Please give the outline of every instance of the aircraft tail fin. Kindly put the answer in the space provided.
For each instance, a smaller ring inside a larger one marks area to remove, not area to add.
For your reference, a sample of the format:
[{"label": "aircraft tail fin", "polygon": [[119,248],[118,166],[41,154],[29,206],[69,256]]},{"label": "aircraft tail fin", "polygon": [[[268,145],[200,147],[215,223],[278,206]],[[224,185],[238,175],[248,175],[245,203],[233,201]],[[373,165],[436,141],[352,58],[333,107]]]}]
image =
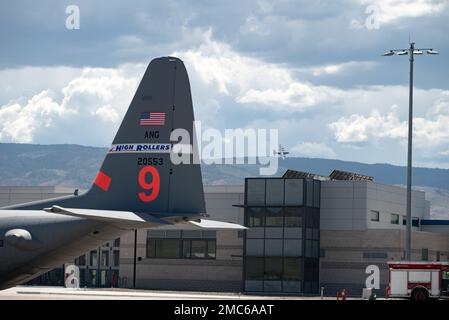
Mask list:
[{"label": "aircraft tail fin", "polygon": [[[190,164],[173,164],[170,157],[173,147],[170,137],[173,130],[181,128],[187,131],[192,142],[193,136],[193,125],[194,117],[189,80],[184,64],[180,59],[171,57],[153,59],[147,69],[140,84],[92,187],[87,194],[87,199],[91,197],[101,202],[101,209],[120,210],[138,212],[181,212],[204,213],[205,209],[200,164],[193,164],[193,154],[189,154]],[[94,208],[89,204],[88,208]]]}]

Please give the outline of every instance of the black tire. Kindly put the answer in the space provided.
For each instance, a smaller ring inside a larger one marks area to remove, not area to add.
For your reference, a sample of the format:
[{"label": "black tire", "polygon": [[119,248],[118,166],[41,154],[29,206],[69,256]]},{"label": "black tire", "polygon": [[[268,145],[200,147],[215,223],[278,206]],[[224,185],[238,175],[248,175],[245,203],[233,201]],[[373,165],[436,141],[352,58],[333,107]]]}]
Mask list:
[{"label": "black tire", "polygon": [[429,294],[427,290],[422,288],[416,288],[418,289],[414,289],[411,294],[411,300],[415,301],[422,300],[429,300]]}]

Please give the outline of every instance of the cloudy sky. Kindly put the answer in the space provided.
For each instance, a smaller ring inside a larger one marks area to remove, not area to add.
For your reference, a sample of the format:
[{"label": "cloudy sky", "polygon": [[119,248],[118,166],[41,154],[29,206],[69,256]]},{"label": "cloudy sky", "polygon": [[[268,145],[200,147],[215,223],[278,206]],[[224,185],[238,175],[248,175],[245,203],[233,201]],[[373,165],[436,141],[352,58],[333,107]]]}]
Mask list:
[{"label": "cloudy sky", "polygon": [[[415,106],[414,163],[419,166],[449,168],[449,0],[414,0],[276,1],[117,1],[0,1],[0,142],[38,143],[42,144],[71,143],[98,146],[109,145],[149,61],[154,57],[175,55],[183,60],[189,73],[196,118],[207,126],[223,130],[227,128],[278,128],[281,142],[296,156],[333,158],[371,163],[406,164],[406,152],[408,100],[408,60],[406,56],[380,57],[387,49],[408,47],[409,35],[418,47],[433,47],[442,53],[437,56],[416,56],[415,71]],[[80,11],[80,29],[72,30],[66,29],[66,7],[76,4]]]}]

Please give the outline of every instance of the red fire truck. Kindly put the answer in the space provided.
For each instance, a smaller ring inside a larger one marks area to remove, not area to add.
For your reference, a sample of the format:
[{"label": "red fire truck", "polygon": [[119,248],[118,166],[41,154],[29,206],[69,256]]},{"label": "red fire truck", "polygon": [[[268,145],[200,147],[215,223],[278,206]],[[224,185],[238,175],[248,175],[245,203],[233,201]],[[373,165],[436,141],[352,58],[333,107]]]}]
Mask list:
[{"label": "red fire truck", "polygon": [[398,262],[388,262],[389,268],[389,285],[387,289],[389,297],[396,298],[408,298],[412,300],[427,300],[431,298],[449,298],[449,262],[412,262],[400,261]]}]

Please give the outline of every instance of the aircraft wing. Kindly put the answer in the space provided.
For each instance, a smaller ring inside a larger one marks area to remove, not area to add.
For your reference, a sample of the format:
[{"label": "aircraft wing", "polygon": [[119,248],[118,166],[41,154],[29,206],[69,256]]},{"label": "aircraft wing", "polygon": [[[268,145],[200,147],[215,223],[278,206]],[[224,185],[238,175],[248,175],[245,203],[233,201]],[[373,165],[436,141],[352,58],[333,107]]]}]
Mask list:
[{"label": "aircraft wing", "polygon": [[[172,225],[172,223],[159,218],[153,215],[144,213],[136,213],[128,211],[102,210],[90,209],[65,208],[55,205],[49,208],[45,208],[44,211],[52,213],[84,218],[86,219],[114,223],[125,223],[129,226],[132,226],[138,228],[152,227],[166,225]],[[212,220],[200,219],[195,220],[185,221],[197,227],[208,229],[222,230],[229,229],[237,230],[248,229],[245,227],[237,224]]]},{"label": "aircraft wing", "polygon": [[199,221],[195,220],[189,221],[189,223],[190,223],[201,228],[219,230],[241,230],[248,229],[248,228],[241,225],[227,222],[217,221],[212,220],[200,219]]},{"label": "aircraft wing", "polygon": [[126,223],[127,225],[131,225],[135,227],[147,227],[156,225],[160,225],[171,224],[171,223],[158,218],[152,215],[148,214],[137,214],[133,212],[127,211],[104,210],[88,209],[69,208],[65,208],[58,206],[54,205],[49,208],[45,208],[44,211],[57,214],[60,214],[105,222],[116,223]]}]

